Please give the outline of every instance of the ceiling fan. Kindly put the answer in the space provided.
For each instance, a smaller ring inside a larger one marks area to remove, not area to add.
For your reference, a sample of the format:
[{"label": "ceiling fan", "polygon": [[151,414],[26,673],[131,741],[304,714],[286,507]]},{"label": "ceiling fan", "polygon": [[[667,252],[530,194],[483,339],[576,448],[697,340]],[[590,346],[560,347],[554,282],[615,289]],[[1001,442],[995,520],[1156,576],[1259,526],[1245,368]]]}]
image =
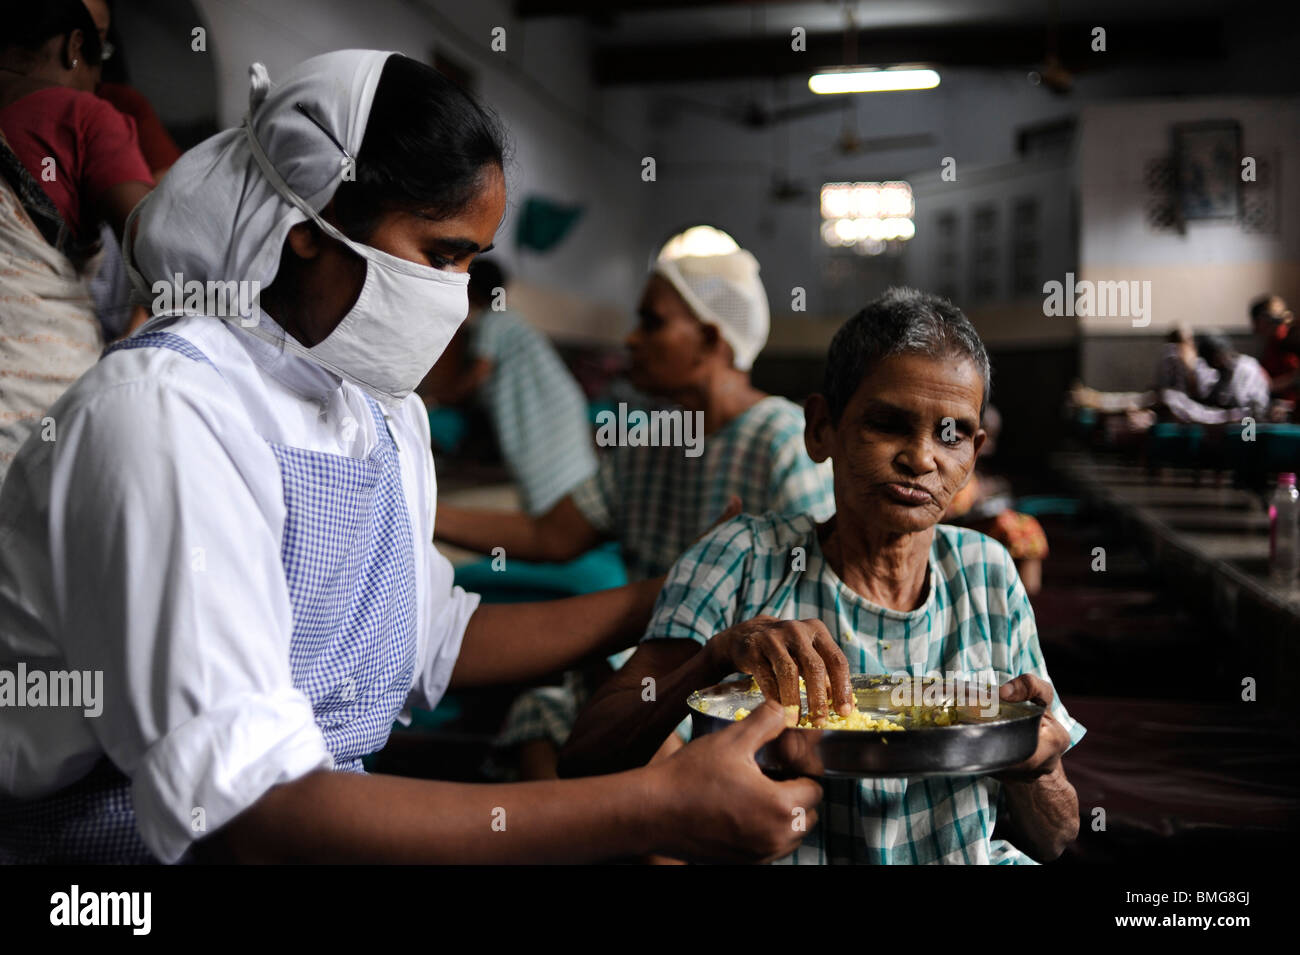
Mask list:
[{"label": "ceiling fan", "polygon": [[[788,121],[843,108],[843,104],[816,99],[802,104],[770,106],[756,95],[752,89],[743,99],[724,105],[703,102],[679,95],[665,96],[661,102],[662,108],[691,112],[722,120],[750,130],[763,130]],[[757,37],[763,34],[764,11],[759,7],[751,9],[751,36]],[[780,84],[774,81],[774,93],[779,96]]]},{"label": "ceiling fan", "polygon": [[661,107],[694,113],[722,120],[746,129],[762,130],[787,121],[843,108],[843,104],[836,102],[817,101],[789,106],[777,107],[769,106],[751,95],[737,103],[722,105],[698,101],[678,94],[661,98]]},{"label": "ceiling fan", "polygon": [[1059,0],[1051,0],[1050,5],[1051,12],[1048,26],[1043,60],[1036,70],[1029,74],[1030,81],[1036,85],[1042,85],[1052,92],[1059,95],[1068,94],[1072,89],[1074,78],[1072,72],[1066,68],[1059,55],[1058,49],[1059,31]]},{"label": "ceiling fan", "polygon": [[815,154],[818,159],[859,156],[870,153],[902,149],[925,148],[934,145],[935,139],[932,134],[926,133],[868,137],[864,137],[859,134],[857,124],[857,107],[855,105],[845,113],[845,123],[839,135],[830,148]]}]

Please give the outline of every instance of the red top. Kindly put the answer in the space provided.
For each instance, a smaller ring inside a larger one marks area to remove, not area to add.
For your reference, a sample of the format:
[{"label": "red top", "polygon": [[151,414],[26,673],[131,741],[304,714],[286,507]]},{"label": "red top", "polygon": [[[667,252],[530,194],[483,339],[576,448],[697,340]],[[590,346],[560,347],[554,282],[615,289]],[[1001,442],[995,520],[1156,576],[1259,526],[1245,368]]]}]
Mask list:
[{"label": "red top", "polygon": [[151,170],[165,170],[175,163],[182,152],[165,128],[151,104],[142,93],[125,84],[101,82],[95,94],[111,103],[121,112],[135,121],[137,137],[140,149]]},{"label": "red top", "polygon": [[[1281,341],[1270,337],[1260,358],[1260,364],[1271,379],[1300,369],[1300,356],[1284,348]],[[1294,386],[1278,393],[1277,397],[1286,400],[1295,401],[1300,395],[1300,389]]]},{"label": "red top", "polygon": [[1259,362],[1270,376],[1277,376],[1300,368],[1300,356],[1284,348],[1281,341],[1270,338],[1265,346]]},{"label": "red top", "polygon": [[[10,146],[31,175],[39,183],[74,234],[83,239],[93,234],[97,225],[95,207],[109,188],[124,182],[137,181],[153,186],[153,178],[137,144],[134,123],[106,101],[90,93],[57,85],[28,94],[0,109],[0,126]],[[54,173],[52,181],[45,161],[48,156],[54,159]]]}]

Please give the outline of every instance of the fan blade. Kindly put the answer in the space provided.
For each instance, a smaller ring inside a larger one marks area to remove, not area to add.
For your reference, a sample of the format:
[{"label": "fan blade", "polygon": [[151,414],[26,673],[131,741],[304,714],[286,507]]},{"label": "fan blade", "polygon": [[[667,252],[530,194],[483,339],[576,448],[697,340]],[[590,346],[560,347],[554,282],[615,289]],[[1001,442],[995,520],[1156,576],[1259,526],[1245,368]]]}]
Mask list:
[{"label": "fan blade", "polygon": [[768,113],[768,123],[782,122],[792,119],[829,112],[837,110],[844,111],[849,105],[847,100],[833,101],[819,101],[777,109]]}]

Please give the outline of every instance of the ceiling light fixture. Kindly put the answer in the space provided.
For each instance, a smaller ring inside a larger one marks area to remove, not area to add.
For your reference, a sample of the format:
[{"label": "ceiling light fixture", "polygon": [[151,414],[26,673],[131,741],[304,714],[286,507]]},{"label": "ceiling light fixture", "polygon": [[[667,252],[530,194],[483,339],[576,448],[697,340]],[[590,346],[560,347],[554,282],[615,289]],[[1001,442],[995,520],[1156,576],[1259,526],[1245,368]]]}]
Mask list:
[{"label": "ceiling light fixture", "polygon": [[810,77],[808,84],[811,91],[818,94],[856,93],[932,89],[940,84],[940,76],[934,69],[910,68],[894,68],[884,69],[864,67],[853,67],[820,72]]}]

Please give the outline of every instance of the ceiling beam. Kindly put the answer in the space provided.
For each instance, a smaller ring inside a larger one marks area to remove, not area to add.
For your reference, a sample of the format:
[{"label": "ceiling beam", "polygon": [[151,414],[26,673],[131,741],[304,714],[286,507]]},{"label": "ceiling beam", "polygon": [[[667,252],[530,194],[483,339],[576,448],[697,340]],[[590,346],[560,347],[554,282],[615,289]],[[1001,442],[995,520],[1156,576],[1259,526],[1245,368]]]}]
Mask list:
[{"label": "ceiling beam", "polygon": [[790,4],[789,0],[689,0],[516,0],[514,7],[516,15],[521,18],[560,16],[578,16],[603,17],[623,13],[635,13],[688,8],[739,8],[778,3]]},{"label": "ceiling beam", "polygon": [[[592,61],[597,84],[612,85],[709,80],[803,74],[845,64],[845,34],[835,31],[807,35],[805,52],[793,52],[789,36],[743,37],[684,42],[611,43],[597,45]],[[941,66],[1030,69],[1043,61],[1048,46],[1048,25],[1042,24],[984,24],[868,29],[857,32],[856,65],[923,63]],[[1196,18],[1176,22],[1146,21],[1115,24],[1107,28],[1105,53],[1091,51],[1093,22],[1063,23],[1057,31],[1057,53],[1067,68],[1078,72],[1155,63],[1221,59],[1227,56],[1223,22],[1217,18]]]}]

